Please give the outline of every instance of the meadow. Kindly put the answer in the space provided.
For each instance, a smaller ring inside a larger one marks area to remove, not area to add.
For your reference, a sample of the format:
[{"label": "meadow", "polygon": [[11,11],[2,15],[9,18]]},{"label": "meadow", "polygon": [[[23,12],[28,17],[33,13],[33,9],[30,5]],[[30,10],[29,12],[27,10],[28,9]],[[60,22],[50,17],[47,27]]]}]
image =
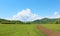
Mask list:
[{"label": "meadow", "polygon": [[22,24],[0,24],[0,36],[45,36],[43,33],[36,28],[36,25],[30,24],[24,24],[26,25]]},{"label": "meadow", "polygon": [[51,30],[55,32],[60,32],[60,24],[41,24],[43,27]]},{"label": "meadow", "polygon": [[[36,24],[0,24],[0,36],[45,36],[45,34],[41,32],[41,31],[37,29]],[[54,31],[60,32],[60,24],[41,24],[42,26],[48,29],[50,29]]]}]

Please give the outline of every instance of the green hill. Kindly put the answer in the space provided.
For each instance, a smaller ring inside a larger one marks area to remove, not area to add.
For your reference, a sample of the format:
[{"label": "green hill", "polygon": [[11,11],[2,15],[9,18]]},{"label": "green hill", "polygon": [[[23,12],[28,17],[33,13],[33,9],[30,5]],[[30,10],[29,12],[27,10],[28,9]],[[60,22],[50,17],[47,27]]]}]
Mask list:
[{"label": "green hill", "polygon": [[3,24],[60,24],[60,18],[52,19],[46,18],[40,19],[33,21],[28,22],[24,22],[17,20],[13,20],[1,19],[0,17],[0,23]]},{"label": "green hill", "polygon": [[31,23],[38,24],[54,24],[59,21],[57,20],[59,19],[54,19],[45,18],[37,20],[36,20]]},{"label": "green hill", "polygon": [[3,24],[23,24],[24,22],[17,20],[12,20],[0,19],[0,23]]}]

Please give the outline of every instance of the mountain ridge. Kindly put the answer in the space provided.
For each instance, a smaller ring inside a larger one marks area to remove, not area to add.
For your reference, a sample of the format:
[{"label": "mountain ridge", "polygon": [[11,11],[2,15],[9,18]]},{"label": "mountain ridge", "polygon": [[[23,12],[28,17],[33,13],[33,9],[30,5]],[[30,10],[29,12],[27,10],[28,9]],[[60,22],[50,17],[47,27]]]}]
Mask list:
[{"label": "mountain ridge", "polygon": [[38,19],[33,21],[24,22],[19,20],[9,20],[0,18],[0,23],[3,24],[58,24],[59,21],[60,23],[60,18],[51,19],[49,18]]}]

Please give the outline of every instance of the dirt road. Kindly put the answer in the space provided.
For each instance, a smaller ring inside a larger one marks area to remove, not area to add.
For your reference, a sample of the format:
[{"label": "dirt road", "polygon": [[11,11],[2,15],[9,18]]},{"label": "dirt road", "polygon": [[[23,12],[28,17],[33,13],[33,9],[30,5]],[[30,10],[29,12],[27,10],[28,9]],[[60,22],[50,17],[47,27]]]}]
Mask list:
[{"label": "dirt road", "polygon": [[44,26],[38,25],[37,24],[37,28],[45,34],[47,35],[45,36],[60,36],[60,32],[55,32],[53,31],[43,27]]}]

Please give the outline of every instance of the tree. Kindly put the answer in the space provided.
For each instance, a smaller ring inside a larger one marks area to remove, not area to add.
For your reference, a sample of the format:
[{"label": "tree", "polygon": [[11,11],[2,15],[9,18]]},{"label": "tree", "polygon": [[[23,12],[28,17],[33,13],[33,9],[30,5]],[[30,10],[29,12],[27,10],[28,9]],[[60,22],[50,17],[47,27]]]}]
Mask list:
[{"label": "tree", "polygon": [[56,20],[55,24],[60,24],[60,18]]}]

